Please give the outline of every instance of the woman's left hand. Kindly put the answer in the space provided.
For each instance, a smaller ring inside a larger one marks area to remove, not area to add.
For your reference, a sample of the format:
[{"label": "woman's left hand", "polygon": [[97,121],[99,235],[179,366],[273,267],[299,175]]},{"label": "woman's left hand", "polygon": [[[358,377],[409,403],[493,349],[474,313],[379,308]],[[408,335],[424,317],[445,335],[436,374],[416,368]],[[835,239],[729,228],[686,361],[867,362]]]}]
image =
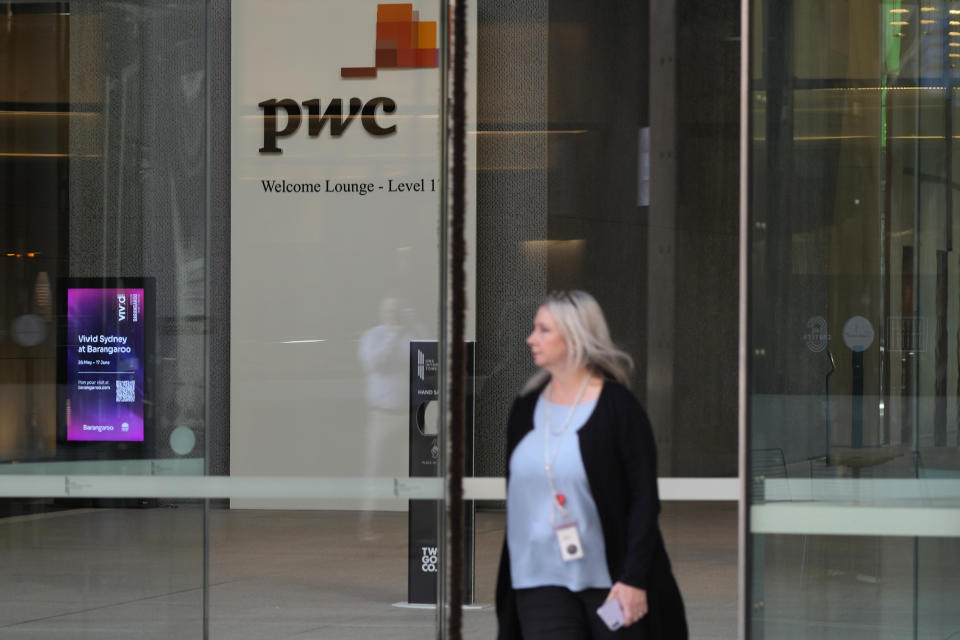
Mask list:
[{"label": "woman's left hand", "polygon": [[625,617],[625,626],[630,626],[644,617],[647,613],[648,609],[647,594],[646,590],[637,588],[617,581],[612,587],[607,597],[607,601],[616,597],[619,601]]}]

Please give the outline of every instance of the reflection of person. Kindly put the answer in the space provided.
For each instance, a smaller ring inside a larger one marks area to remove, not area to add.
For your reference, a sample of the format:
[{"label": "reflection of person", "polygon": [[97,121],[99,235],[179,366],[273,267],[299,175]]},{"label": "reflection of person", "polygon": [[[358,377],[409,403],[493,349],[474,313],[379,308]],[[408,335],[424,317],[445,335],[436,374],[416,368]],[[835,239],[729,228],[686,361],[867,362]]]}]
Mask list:
[{"label": "reflection of person", "polygon": [[[422,328],[416,323],[412,309],[403,306],[397,297],[385,296],[379,304],[379,324],[364,332],[360,340],[358,356],[365,375],[365,397],[368,406],[364,453],[364,476],[404,476],[408,467],[407,448],[408,410],[409,346],[411,340],[422,336]],[[371,526],[371,512],[375,504],[373,500],[366,500],[360,520],[360,537],[366,539],[376,538]]]},{"label": "reflection of person", "polygon": [[[683,602],[672,572],[658,525],[659,503],[654,439],[646,413],[625,385],[632,359],[613,345],[602,311],[593,297],[582,291],[550,294],[538,310],[527,343],[540,370],[527,384],[511,411],[507,429],[507,526],[496,596],[500,639],[555,639],[642,638],[687,639],[687,630]],[[608,630],[595,610],[611,598],[619,600],[625,626],[616,632]]]},{"label": "reflection of person", "polygon": [[388,296],[381,300],[379,308],[380,323],[362,334],[360,341],[358,355],[366,377],[365,384],[365,393],[367,404],[371,409],[389,412],[399,411],[405,413],[407,407],[409,342],[413,338],[412,313],[410,309],[401,310],[399,301],[396,297]]}]

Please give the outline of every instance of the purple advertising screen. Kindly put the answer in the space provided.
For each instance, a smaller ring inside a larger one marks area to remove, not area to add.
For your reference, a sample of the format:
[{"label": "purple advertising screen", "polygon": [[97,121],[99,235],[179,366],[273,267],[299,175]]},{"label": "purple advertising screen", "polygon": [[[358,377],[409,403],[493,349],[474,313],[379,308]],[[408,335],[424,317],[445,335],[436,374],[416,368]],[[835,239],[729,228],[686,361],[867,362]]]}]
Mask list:
[{"label": "purple advertising screen", "polygon": [[72,288],[67,288],[66,331],[66,390],[65,416],[67,441],[117,441],[140,442],[144,441],[144,373],[146,312],[143,288]]}]

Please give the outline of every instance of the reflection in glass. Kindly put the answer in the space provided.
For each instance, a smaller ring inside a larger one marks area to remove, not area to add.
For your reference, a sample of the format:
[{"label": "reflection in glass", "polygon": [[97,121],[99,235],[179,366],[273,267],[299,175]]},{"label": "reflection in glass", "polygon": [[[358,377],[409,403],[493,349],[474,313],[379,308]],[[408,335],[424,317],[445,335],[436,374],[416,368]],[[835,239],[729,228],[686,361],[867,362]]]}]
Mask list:
[{"label": "reflection in glass", "polygon": [[[149,485],[150,475],[198,475],[204,473],[207,408],[205,400],[207,224],[207,16],[205,3],[188,1],[169,5],[89,2],[51,3],[13,0],[4,4],[0,19],[0,473],[12,484],[33,482],[33,476],[61,476],[58,497],[0,499],[0,562],[6,567],[0,585],[6,605],[0,613],[0,625],[7,634],[52,638],[128,637],[142,632],[161,637],[199,637],[203,632],[204,509],[196,503],[156,498],[66,497],[83,480],[64,476],[99,475],[125,487],[125,473]],[[129,358],[81,357],[74,342],[75,381],[68,387],[57,349],[66,345],[68,282],[83,277],[91,288],[107,288],[116,277],[156,282],[156,307],[131,306],[133,289],[96,294],[123,306],[110,317],[95,299],[73,318],[90,322],[72,333],[96,333],[98,346],[112,347],[121,322],[133,322],[135,308],[157,319],[141,336],[157,349],[134,349]],[[82,408],[81,386],[104,392]]]},{"label": "reflection in glass", "polygon": [[[960,176],[953,157],[960,35],[960,8],[951,2],[785,3],[757,2],[752,9],[750,270],[751,358],[750,490],[755,525],[775,502],[807,510],[805,499],[858,512],[881,479],[960,478],[958,427],[960,423],[960,318],[955,195]],[[753,573],[750,580],[751,637],[897,638],[902,637],[943,637],[960,630],[960,617],[937,606],[957,588],[944,580],[946,567],[927,562],[930,548],[953,549],[955,540],[885,535],[882,519],[874,531],[859,531],[864,535],[756,534],[750,538]],[[811,518],[823,518],[803,530],[831,531],[844,514],[812,510]],[[812,493],[801,499],[792,480],[809,481]],[[910,516],[890,510],[888,523]],[[916,497],[906,504],[923,507]]]}]

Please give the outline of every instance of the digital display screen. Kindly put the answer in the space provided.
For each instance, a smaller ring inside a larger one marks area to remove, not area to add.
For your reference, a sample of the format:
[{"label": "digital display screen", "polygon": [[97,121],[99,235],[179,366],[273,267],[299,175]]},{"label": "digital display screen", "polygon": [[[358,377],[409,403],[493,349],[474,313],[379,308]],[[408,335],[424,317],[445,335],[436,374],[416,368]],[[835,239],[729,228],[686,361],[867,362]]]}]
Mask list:
[{"label": "digital display screen", "polygon": [[153,312],[146,308],[143,287],[109,288],[69,287],[66,292],[65,379],[65,417],[67,441],[144,442],[144,378],[146,313]]}]

